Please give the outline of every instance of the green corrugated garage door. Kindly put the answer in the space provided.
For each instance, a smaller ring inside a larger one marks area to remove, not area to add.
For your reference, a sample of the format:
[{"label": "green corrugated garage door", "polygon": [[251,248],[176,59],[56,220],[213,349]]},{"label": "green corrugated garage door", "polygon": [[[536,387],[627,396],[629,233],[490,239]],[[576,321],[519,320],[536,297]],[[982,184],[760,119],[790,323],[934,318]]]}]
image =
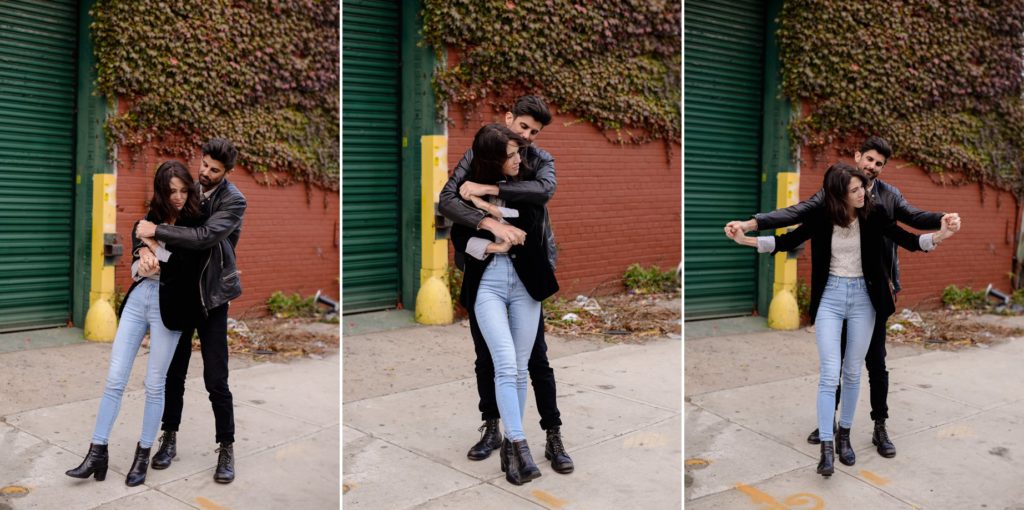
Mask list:
[{"label": "green corrugated garage door", "polygon": [[760,189],[759,183],[763,100],[764,6],[762,1],[741,0],[701,1],[685,2],[685,40],[684,44],[685,90],[685,311],[687,319],[750,313],[756,306],[757,271],[755,250],[737,245],[724,236],[722,228],[728,220],[747,218],[758,210]]},{"label": "green corrugated garage door", "polygon": [[0,330],[65,324],[70,317],[74,162],[74,116],[76,76],[77,4],[72,1],[32,1],[4,0],[0,3]]},{"label": "green corrugated garage door", "polygon": [[343,100],[342,112],[343,124],[343,275],[342,282],[344,312],[396,306],[399,299],[401,249],[400,244],[400,98],[401,94],[400,61],[400,13],[398,2],[361,0],[342,2]]}]

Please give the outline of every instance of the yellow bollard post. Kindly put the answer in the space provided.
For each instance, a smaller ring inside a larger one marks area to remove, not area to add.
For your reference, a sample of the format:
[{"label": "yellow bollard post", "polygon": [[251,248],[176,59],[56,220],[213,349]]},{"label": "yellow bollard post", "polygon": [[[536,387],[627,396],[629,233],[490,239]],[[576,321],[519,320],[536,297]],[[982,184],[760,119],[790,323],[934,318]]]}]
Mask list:
[{"label": "yellow bollard post", "polygon": [[437,234],[437,207],[440,192],[447,178],[447,140],[445,135],[426,135],[421,137],[421,213],[422,263],[420,275],[420,287],[416,297],[415,312],[415,320],[422,324],[451,324],[454,319],[452,298],[447,283],[448,246],[446,238]]},{"label": "yellow bollard post", "polygon": [[[794,330],[799,328],[799,310],[796,299],[797,267],[796,258],[785,252],[775,254],[775,269],[772,301],[769,306],[768,319],[768,326],[773,329],[784,330]],[[792,172],[782,172],[778,174],[777,199],[777,207],[782,208],[797,204],[799,180],[799,174]],[[776,234],[786,233],[786,229],[777,229]]]},{"label": "yellow bollard post", "polygon": [[112,174],[95,174],[93,178],[93,204],[91,254],[91,275],[90,304],[85,320],[84,335],[87,340],[109,342],[113,341],[116,333],[117,325],[116,313],[110,302],[114,289],[114,254],[105,253],[105,245],[110,245],[113,249],[113,237],[116,231],[116,177]]}]

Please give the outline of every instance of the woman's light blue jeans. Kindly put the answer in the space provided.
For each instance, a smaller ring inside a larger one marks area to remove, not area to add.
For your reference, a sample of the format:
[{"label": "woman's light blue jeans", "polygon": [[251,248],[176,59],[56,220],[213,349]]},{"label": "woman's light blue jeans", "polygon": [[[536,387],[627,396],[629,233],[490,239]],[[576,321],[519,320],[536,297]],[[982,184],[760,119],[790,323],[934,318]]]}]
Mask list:
[{"label": "woman's light blue jeans", "polygon": [[150,348],[144,385],[146,394],[142,428],[139,443],[142,448],[150,448],[156,438],[164,406],[164,395],[166,375],[181,333],[167,329],[161,320],[159,297],[159,281],[145,278],[128,296],[112,347],[109,369],[96,420],[92,443],[104,445],[108,443],[110,433],[118,414],[124,390],[143,338],[148,330],[150,334]]},{"label": "woman's light blue jeans", "polygon": [[[875,311],[869,297],[865,279],[861,277],[852,278],[829,275],[816,315],[816,335],[820,364],[820,373],[817,400],[817,416],[821,441],[832,441],[836,391],[841,374],[843,387],[839,425],[846,429],[851,428],[858,400],[861,371],[871,338],[875,319]],[[841,366],[841,333],[843,320],[847,320],[847,339],[846,354]]]},{"label": "woman's light blue jeans", "polygon": [[525,440],[522,423],[527,393],[528,363],[536,336],[542,304],[530,296],[519,278],[508,255],[495,255],[489,263],[482,277],[475,303],[475,312],[479,327],[490,352],[494,366],[495,395],[505,434],[509,440]]}]

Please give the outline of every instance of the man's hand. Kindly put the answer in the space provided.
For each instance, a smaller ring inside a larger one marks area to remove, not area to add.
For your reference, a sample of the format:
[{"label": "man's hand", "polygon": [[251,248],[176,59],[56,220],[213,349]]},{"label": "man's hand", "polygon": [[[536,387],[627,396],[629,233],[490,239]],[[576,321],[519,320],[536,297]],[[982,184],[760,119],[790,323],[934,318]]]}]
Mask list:
[{"label": "man's hand", "polygon": [[514,245],[520,245],[525,243],[526,232],[512,225],[504,224],[492,218],[487,218],[481,223],[481,227],[493,233],[497,239],[501,239]]},{"label": "man's hand", "polygon": [[958,213],[949,213],[944,215],[941,220],[943,229],[955,233],[960,229],[961,221]]},{"label": "man's hand", "polygon": [[503,241],[501,242],[493,242],[487,247],[486,251],[489,253],[506,253],[512,248],[512,244],[507,241]]},{"label": "man's hand", "polygon": [[738,229],[742,233],[746,233],[757,229],[757,223],[755,219],[750,219],[745,221],[732,221],[728,223],[726,227],[730,229]]},{"label": "man's hand", "polygon": [[459,191],[460,196],[465,200],[471,200],[471,197],[478,196],[492,195],[497,196],[499,191],[496,185],[484,185],[472,182],[473,181],[466,181],[460,186]]},{"label": "man's hand", "polygon": [[156,225],[146,220],[141,220],[136,228],[136,236],[140,238],[154,237],[156,230]]}]

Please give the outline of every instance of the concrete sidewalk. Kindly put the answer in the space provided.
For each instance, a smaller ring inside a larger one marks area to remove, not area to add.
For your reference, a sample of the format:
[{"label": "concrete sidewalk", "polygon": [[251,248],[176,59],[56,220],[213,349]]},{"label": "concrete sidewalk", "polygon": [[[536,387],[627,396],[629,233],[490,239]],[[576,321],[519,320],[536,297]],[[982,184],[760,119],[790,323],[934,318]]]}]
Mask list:
[{"label": "concrete sidewalk", "polygon": [[480,438],[476,428],[481,425],[473,367],[473,349],[468,328],[464,323],[442,327],[417,327],[357,335],[346,334],[343,344],[343,503],[346,510],[409,509],[540,509],[679,509],[682,503],[681,479],[680,338],[663,338],[644,344],[610,344],[597,340],[563,339],[548,335],[549,357],[557,378],[564,442],[577,467],[568,476],[555,473],[543,456],[544,440],[531,388],[523,427],[543,477],[518,487],[508,483],[500,471],[497,453],[481,462],[467,460],[466,451]]},{"label": "concrete sidewalk", "polygon": [[868,379],[865,369],[851,438],[858,458],[851,468],[836,462],[836,473],[828,480],[815,473],[820,448],[805,441],[816,425],[817,352],[813,332],[774,332],[764,331],[685,340],[685,496],[687,509],[821,508],[836,509],[1024,509],[1024,370],[1024,338],[1010,338],[988,346],[949,352],[889,344],[887,362],[890,378],[888,430],[898,452],[890,460],[879,456],[872,445]]},{"label": "concrete sidewalk", "polygon": [[284,363],[255,362],[246,356],[231,357],[231,384],[235,405],[236,435],[236,481],[227,485],[216,484],[212,478],[217,459],[213,416],[202,381],[202,359],[198,352],[193,353],[185,397],[184,417],[178,437],[178,457],[168,470],[149,470],[146,483],[133,489],[124,483],[141,426],[146,349],[140,350],[110,441],[110,465],[106,481],[78,480],[65,476],[64,471],[76,466],[87,452],[109,359],[110,344],[80,342],[64,346],[0,353],[0,509],[194,509],[270,509],[274,508],[337,509],[340,500],[338,396],[339,359],[336,353],[323,359],[299,359]]}]

